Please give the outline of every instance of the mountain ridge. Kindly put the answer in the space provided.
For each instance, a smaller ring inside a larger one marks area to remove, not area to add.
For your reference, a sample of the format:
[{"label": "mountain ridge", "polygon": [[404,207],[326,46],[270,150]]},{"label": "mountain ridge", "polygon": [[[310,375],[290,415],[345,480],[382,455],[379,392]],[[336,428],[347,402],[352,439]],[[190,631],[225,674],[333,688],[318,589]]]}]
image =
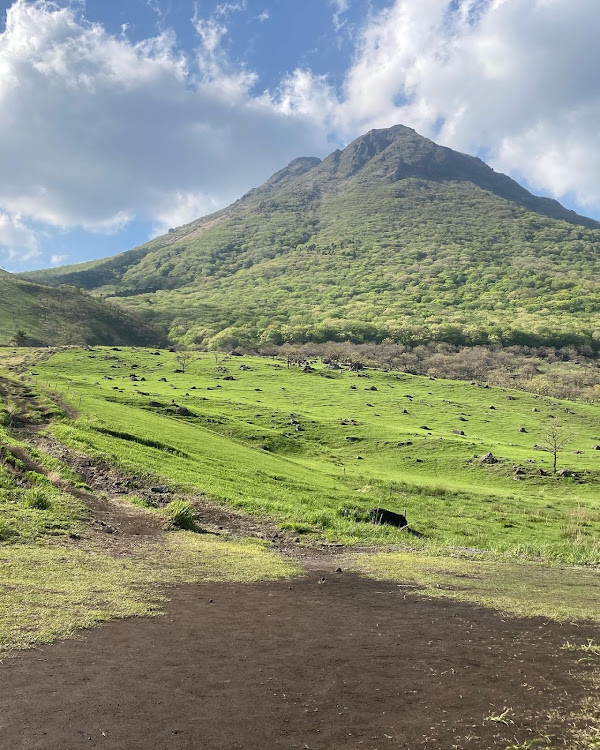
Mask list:
[{"label": "mountain ridge", "polygon": [[140,247],[100,261],[25,275],[48,282],[73,284],[118,300],[167,326],[174,338],[196,345],[322,340],[324,326],[334,340],[458,340],[475,343],[524,339],[506,332],[515,329],[537,342],[600,341],[598,314],[600,307],[600,223],[569,210],[552,199],[535,196],[506,175],[498,174],[481,160],[437,144],[402,125],[369,132],[323,159],[299,157],[228,207],[176,229]]}]

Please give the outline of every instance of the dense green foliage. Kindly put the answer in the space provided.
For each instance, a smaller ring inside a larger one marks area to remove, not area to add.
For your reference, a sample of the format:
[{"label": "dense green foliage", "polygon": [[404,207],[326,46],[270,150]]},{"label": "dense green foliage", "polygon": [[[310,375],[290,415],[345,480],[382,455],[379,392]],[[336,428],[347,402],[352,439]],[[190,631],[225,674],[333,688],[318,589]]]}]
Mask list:
[{"label": "dense green foliage", "polygon": [[138,343],[151,345],[160,341],[161,336],[131,311],[91,295],[79,289],[63,286],[56,288],[21,280],[12,275],[0,270],[0,344],[8,344],[14,341],[17,345],[104,344],[127,344]]},{"label": "dense green foliage", "polygon": [[[363,373],[334,370],[315,364],[309,373],[276,360],[201,355],[179,374],[174,353],[153,354],[147,350],[64,350],[39,366],[38,385],[52,383],[81,413],[75,422],[56,424],[52,431],[61,442],[186,493],[191,500],[198,494],[245,511],[275,518],[285,530],[356,544],[406,544],[436,549],[464,547],[585,563],[600,560],[598,495],[600,484],[598,405],[563,402],[520,392],[374,370]],[[571,434],[558,464],[576,472],[572,477],[549,476],[552,456],[536,448],[555,419]],[[366,511],[380,505],[408,514],[410,524],[421,536],[363,521]],[[490,450],[499,458],[497,464],[485,465],[479,459]]]},{"label": "dense green foliage", "polygon": [[587,345],[600,349],[600,225],[566,210],[554,201],[533,196],[509,178],[496,173],[479,160],[436,145],[400,126],[370,133],[322,161],[301,158],[225,210],[181,228],[142,247],[107,260],[32,275],[52,283],[68,282],[112,297],[170,329],[171,336],[188,344],[218,348],[313,341],[391,341],[403,344],[443,341],[455,344]]}]

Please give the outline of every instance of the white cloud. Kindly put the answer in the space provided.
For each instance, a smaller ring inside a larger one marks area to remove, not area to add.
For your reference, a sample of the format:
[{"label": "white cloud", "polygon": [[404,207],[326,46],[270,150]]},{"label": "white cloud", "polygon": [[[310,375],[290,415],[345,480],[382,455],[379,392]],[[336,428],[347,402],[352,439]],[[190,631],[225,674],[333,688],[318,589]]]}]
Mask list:
[{"label": "white cloud", "polygon": [[334,28],[338,31],[341,29],[345,22],[342,19],[343,15],[349,10],[350,6],[350,0],[330,0],[330,4],[333,8],[334,11],[333,16],[333,20]]},{"label": "white cloud", "polygon": [[165,198],[164,206],[156,212],[156,223],[153,229],[154,236],[166,233],[170,228],[176,228],[215,211],[220,207],[215,198],[207,194],[177,192]]},{"label": "white cloud", "polygon": [[0,260],[10,264],[16,259],[29,260],[39,255],[39,251],[37,239],[34,232],[25,225],[19,216],[11,216],[4,213],[0,212]]},{"label": "white cloud", "polygon": [[187,220],[192,205],[214,207],[225,205],[267,177],[296,155],[321,150],[322,132],[299,113],[286,113],[266,95],[256,97],[250,92],[256,78],[251,71],[230,65],[220,46],[226,28],[221,20],[195,18],[199,46],[194,60],[182,54],[172,31],[138,43],[131,43],[124,34],[110,35],[102,26],[86,22],[78,5],[60,7],[51,2],[18,0],[8,10],[6,28],[0,36],[0,211],[6,226],[19,227],[22,239],[10,246],[31,254],[35,237],[27,225],[33,222],[63,228],[81,227],[96,232],[116,232],[134,218],[163,224],[185,214]]},{"label": "white cloud", "polygon": [[50,265],[53,267],[58,266],[64,263],[68,258],[68,254],[52,254],[50,260]]},{"label": "white cloud", "polygon": [[270,19],[270,15],[269,11],[265,9],[263,12],[262,12],[256,17],[259,22],[262,23]]}]

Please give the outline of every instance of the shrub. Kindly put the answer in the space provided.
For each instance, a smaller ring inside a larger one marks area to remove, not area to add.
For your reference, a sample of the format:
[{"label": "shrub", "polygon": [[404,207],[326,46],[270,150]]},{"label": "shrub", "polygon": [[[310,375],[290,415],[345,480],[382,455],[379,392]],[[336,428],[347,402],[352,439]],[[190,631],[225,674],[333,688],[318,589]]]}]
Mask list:
[{"label": "shrub", "polygon": [[173,526],[183,529],[192,530],[196,530],[196,524],[194,516],[194,510],[190,504],[182,500],[174,500],[167,505],[163,510],[163,512]]},{"label": "shrub", "polygon": [[50,500],[44,490],[38,488],[26,491],[22,500],[23,504],[26,508],[38,510],[47,510],[51,505]]}]

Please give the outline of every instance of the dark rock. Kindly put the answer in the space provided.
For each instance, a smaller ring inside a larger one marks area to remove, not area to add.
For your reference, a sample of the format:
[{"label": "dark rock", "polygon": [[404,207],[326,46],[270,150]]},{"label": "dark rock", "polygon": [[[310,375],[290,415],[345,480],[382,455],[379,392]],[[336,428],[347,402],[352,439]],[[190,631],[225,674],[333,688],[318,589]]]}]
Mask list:
[{"label": "dark rock", "polygon": [[464,436],[465,434],[466,433],[462,430],[452,430],[452,433],[458,435]]},{"label": "dark rock", "polygon": [[166,494],[170,493],[170,487],[168,486],[154,486],[150,488],[151,492],[155,493],[156,494]]},{"label": "dark rock", "polygon": [[494,464],[498,463],[498,459],[490,452],[489,452],[483,456],[480,461],[480,463],[485,464]]},{"label": "dark rock", "polygon": [[180,416],[193,416],[193,414],[190,410],[185,407],[180,407],[176,408],[176,413]]},{"label": "dark rock", "polygon": [[148,405],[151,407],[160,407],[161,405],[161,403],[156,401],[150,401]]},{"label": "dark rock", "polygon": [[371,522],[375,524],[385,524],[400,528],[405,528],[408,524],[405,516],[401,514],[379,507],[369,510],[369,517]]},{"label": "dark rock", "polygon": [[527,431],[525,427],[520,427],[519,429],[519,433],[526,433]]},{"label": "dark rock", "polygon": [[348,442],[357,442],[361,440],[361,438],[356,436],[346,436],[345,440]]}]

